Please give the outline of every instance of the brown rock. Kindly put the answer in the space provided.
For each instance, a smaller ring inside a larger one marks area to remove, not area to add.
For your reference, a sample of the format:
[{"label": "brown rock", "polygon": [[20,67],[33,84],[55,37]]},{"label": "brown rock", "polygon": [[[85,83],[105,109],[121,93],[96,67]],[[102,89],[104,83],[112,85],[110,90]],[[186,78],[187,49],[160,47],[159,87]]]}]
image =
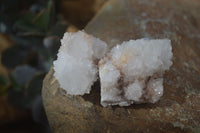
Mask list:
[{"label": "brown rock", "polygon": [[66,31],[69,32],[77,32],[78,30],[78,28],[76,26],[72,25],[68,26],[68,27]]},{"label": "brown rock", "polygon": [[102,6],[107,0],[58,0],[58,4],[60,8],[59,8],[64,17],[71,23],[81,29],[85,28],[84,27],[95,14]]},{"label": "brown rock", "polygon": [[164,0],[110,0],[107,4],[88,25],[85,29],[88,33],[100,38],[110,44],[110,48],[116,43],[131,39],[136,39],[144,37],[153,38],[168,38],[172,40],[172,44],[174,56],[173,61],[174,63],[170,70],[165,74],[164,85],[164,94],[160,101],[155,104],[148,104],[132,105],[128,107],[122,107],[116,106],[108,108],[103,108],[100,104],[100,90],[98,82],[95,84],[90,95],[78,96],[64,96],[62,91],[59,87],[57,80],[53,76],[53,70],[52,68],[44,80],[43,91],[43,99],[49,122],[54,132],[105,132],[111,133],[114,132],[170,132],[181,132],[179,133],[188,132],[200,132],[200,48],[200,1],[196,0],[176,0],[172,1]]}]

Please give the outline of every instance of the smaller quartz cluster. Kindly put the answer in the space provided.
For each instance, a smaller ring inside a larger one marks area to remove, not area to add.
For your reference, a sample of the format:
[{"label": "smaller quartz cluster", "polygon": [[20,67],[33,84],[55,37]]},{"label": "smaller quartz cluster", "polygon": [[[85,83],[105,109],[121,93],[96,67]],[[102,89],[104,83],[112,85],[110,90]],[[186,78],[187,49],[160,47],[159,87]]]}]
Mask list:
[{"label": "smaller quartz cluster", "polygon": [[54,68],[55,72],[54,75],[63,89],[66,90],[67,94],[74,95],[82,95],[90,93],[91,87],[97,79],[98,73],[99,68],[99,76],[101,84],[101,104],[105,107],[109,105],[114,105],[127,106],[133,103],[148,103],[146,102],[154,103],[159,100],[163,93],[163,75],[165,71],[169,69],[172,64],[171,59],[173,55],[172,52],[171,41],[167,39],[161,39],[149,40],[145,39],[131,40],[123,43],[114,47],[109,51],[106,43],[92,36],[87,34],[83,31],[80,31],[76,33],[65,33],[63,38],[61,41],[61,46],[58,55],[58,59],[54,63]]},{"label": "smaller quartz cluster", "polygon": [[107,50],[107,46],[106,43],[94,37],[89,35],[82,31],[80,31],[76,33],[65,33],[63,38],[61,41],[61,46],[58,53],[58,58],[54,63],[54,68],[55,72],[54,75],[57,79],[60,85],[68,94],[73,95],[84,95],[85,93],[89,94],[91,87],[93,84],[97,79],[97,71],[98,71],[96,62],[101,58],[103,57]]}]

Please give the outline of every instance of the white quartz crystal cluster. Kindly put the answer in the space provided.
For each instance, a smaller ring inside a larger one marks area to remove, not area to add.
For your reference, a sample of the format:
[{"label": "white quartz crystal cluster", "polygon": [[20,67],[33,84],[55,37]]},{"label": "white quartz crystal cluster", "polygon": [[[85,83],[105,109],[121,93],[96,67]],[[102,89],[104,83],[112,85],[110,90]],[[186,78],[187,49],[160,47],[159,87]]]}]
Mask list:
[{"label": "white quartz crystal cluster", "polygon": [[91,87],[93,84],[97,79],[97,74],[98,70],[97,65],[97,61],[104,56],[107,50],[107,46],[106,43],[94,37],[89,35],[82,31],[80,31],[76,33],[65,33],[63,38],[61,41],[61,46],[58,53],[58,57],[56,61],[54,61],[54,68],[55,72],[54,75],[58,81],[60,85],[68,94],[73,95],[82,95],[86,93],[89,94]]},{"label": "white quartz crystal cluster", "polygon": [[161,39],[149,40],[145,39],[131,40],[123,43],[114,47],[110,50],[107,49],[107,44],[104,42],[92,36],[87,34],[83,31],[80,31],[76,33],[66,33],[61,41],[62,44],[59,50],[58,59],[54,63],[54,68],[55,72],[54,75],[63,89],[66,90],[67,94],[74,95],[82,95],[90,92],[92,84],[97,80],[98,73],[97,75],[99,69],[99,76],[101,84],[101,103],[103,106],[114,105],[127,106],[133,103],[148,103],[146,102],[155,103],[163,94],[163,75],[165,71],[169,69],[172,64],[171,59],[173,55],[172,53],[172,49],[170,40],[166,39]]},{"label": "white quartz crystal cluster", "polygon": [[99,63],[99,74],[101,82],[101,104],[104,106],[110,105],[114,105],[127,106],[133,103],[142,103],[149,102],[154,103],[159,100],[159,99],[163,94],[163,75],[164,71],[169,69],[172,64],[171,60],[172,56],[172,50],[170,40],[166,39],[147,40],[143,39],[137,40],[131,40],[127,42],[124,42],[120,45],[115,46]]}]

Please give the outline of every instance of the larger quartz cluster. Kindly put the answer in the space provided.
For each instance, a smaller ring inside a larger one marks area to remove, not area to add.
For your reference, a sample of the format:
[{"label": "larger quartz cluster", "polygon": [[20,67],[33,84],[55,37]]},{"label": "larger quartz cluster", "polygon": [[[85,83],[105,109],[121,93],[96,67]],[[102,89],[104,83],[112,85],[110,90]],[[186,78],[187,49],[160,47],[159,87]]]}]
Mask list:
[{"label": "larger quartz cluster", "polygon": [[170,40],[166,39],[159,39],[151,40],[145,39],[131,40],[117,45],[110,50],[107,49],[107,44],[104,42],[92,36],[87,34],[83,31],[80,31],[76,33],[66,33],[61,41],[61,46],[58,55],[58,59],[54,63],[54,68],[55,72],[54,75],[63,89],[66,90],[67,94],[74,95],[82,95],[90,93],[91,87],[98,77],[98,68],[99,70],[99,76],[101,84],[101,102],[102,106],[114,105],[127,106],[133,103],[148,103],[146,102],[154,103],[159,100],[163,93],[163,75],[165,71],[169,69],[172,64],[171,59],[173,55],[172,53],[172,49]]},{"label": "larger quartz cluster", "polygon": [[163,94],[163,75],[164,71],[168,69],[172,64],[171,60],[172,56],[172,50],[170,40],[166,39],[149,40],[143,39],[137,40],[131,40],[127,42],[124,42],[120,45],[115,46],[99,63],[99,72],[101,83],[101,104],[104,106],[110,105],[114,105],[127,106],[133,103],[142,103],[149,102],[154,103],[159,100],[159,99]]}]

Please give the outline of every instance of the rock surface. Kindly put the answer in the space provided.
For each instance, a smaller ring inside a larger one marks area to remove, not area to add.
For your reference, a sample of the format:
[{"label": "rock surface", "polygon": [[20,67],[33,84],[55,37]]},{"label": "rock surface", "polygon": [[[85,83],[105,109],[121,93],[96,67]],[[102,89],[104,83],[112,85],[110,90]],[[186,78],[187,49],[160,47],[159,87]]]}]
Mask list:
[{"label": "rock surface", "polygon": [[61,12],[62,14],[67,20],[68,21],[76,26],[78,26],[78,28],[84,28],[84,27],[95,14],[102,6],[107,0],[60,0],[56,1],[59,8],[58,8]]},{"label": "rock surface", "polygon": [[53,76],[54,72],[52,68],[44,80],[43,90],[42,91],[44,103],[49,122],[54,132],[58,133],[67,132],[105,132],[109,133],[120,132],[168,132],[181,133],[200,132],[200,48],[200,7],[200,0],[175,0],[171,1],[165,0],[110,0],[88,25],[85,29],[88,33],[100,38],[108,43],[111,43],[110,47],[117,43],[131,39],[136,39],[144,37],[153,38],[168,38],[172,40],[173,54],[174,54],[172,68],[164,76],[164,94],[160,101],[155,104],[148,104],[132,105],[128,107],[123,107],[115,106],[111,108],[105,108],[100,105],[100,89],[98,83],[94,84],[92,94],[81,96],[64,96],[56,80]]}]

